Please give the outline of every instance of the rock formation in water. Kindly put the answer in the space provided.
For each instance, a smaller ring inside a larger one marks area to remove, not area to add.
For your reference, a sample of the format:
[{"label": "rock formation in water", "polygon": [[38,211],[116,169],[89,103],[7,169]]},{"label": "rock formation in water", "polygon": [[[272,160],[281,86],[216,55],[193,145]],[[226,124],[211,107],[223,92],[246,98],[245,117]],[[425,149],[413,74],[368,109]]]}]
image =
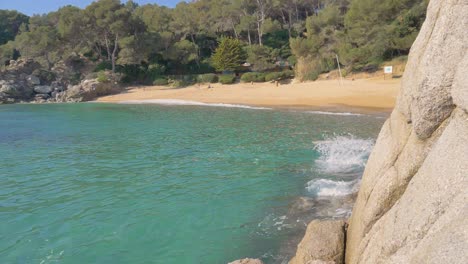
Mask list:
[{"label": "rock formation in water", "polygon": [[227,263],[230,264],[263,264],[263,262],[261,260],[257,259],[246,258],[246,259],[237,260],[233,262]]},{"label": "rock formation in water", "polygon": [[366,167],[357,200],[349,223],[346,246],[346,263],[468,263],[468,79],[468,0],[431,0],[428,9],[427,17],[419,35],[411,50],[396,107],[382,128],[375,147]]},{"label": "rock formation in water", "polygon": [[343,263],[344,259],[345,235],[345,220],[327,221],[321,221],[317,220],[311,222],[308,226],[305,236],[298,246],[297,252],[294,258],[288,263],[293,264],[303,264],[307,263],[316,264],[324,263],[331,264],[336,264]]}]

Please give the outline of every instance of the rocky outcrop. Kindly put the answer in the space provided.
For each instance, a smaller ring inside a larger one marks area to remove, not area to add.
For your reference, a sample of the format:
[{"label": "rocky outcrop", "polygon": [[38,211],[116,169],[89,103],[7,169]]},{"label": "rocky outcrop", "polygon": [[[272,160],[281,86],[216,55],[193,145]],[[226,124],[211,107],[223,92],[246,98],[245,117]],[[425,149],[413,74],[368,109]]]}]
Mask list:
[{"label": "rocky outcrop", "polygon": [[83,80],[80,84],[76,85],[69,85],[66,91],[59,93],[57,93],[54,97],[57,102],[75,102],[92,101],[98,97],[112,94],[117,93],[122,91],[120,87],[117,82],[100,82],[96,79],[89,80]]},{"label": "rocky outcrop", "polygon": [[12,103],[17,101],[26,100],[30,100],[34,95],[34,86],[40,84],[40,80],[37,76],[33,75],[35,71],[41,67],[38,63],[31,60],[27,60],[23,61],[11,61],[9,67],[4,71],[0,71],[0,103]]},{"label": "rocky outcrop", "polygon": [[51,71],[45,71],[40,64],[32,60],[25,60],[11,61],[6,70],[0,72],[0,103],[33,102],[37,103],[54,102],[74,102],[91,101],[98,97],[115,93],[120,92],[121,88],[118,84],[119,80],[115,80],[116,76],[105,75],[107,79],[101,82],[93,78],[81,81],[75,80],[76,85],[72,85],[73,78],[79,77],[83,74],[77,69],[83,70],[87,66],[79,66],[78,59],[71,59],[66,61],[57,63]]},{"label": "rocky outcrop", "polygon": [[396,108],[384,125],[365,170],[357,200],[350,221],[347,233],[346,252],[346,263],[468,263],[468,257],[468,110],[468,15],[468,0],[431,0],[428,9],[427,18],[411,50]]},{"label": "rocky outcrop", "polygon": [[295,257],[288,263],[293,264],[340,264],[344,263],[345,241],[345,221],[341,220],[329,221],[323,221],[315,220],[308,225],[306,233],[299,245]]}]

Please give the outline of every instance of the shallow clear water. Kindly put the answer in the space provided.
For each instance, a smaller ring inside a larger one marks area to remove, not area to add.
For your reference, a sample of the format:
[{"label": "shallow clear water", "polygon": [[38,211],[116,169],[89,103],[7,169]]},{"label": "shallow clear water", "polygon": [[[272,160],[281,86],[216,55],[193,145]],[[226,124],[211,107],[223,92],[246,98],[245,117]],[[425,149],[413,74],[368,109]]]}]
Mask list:
[{"label": "shallow clear water", "polygon": [[[284,241],[304,229],[305,218],[344,217],[350,209],[333,199],[353,192],[376,135],[384,119],[373,116],[337,116],[320,113],[279,110],[257,110],[219,107],[91,104],[58,104],[54,105],[20,105],[0,106],[0,263],[205,263],[223,263],[244,257],[261,257],[268,263],[278,263],[287,258]],[[297,205],[298,197],[307,197],[306,201],[310,206]]]}]

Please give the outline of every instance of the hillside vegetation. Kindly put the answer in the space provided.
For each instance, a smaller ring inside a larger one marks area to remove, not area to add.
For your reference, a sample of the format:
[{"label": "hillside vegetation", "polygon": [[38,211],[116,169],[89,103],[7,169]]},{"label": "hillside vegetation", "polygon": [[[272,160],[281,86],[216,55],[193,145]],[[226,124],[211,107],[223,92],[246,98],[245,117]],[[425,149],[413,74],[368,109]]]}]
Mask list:
[{"label": "hillside vegetation", "polygon": [[[71,6],[63,7],[54,12],[28,17],[15,11],[0,10],[0,61],[5,65],[18,58],[32,58],[40,63],[45,70],[50,70],[58,63],[72,58],[75,64],[94,62],[96,72],[105,70],[124,75],[121,81],[136,83],[164,82],[168,75],[183,75],[222,72],[229,74],[248,71],[263,72],[277,71],[294,67],[297,76],[302,80],[314,80],[321,73],[337,69],[336,54],[340,59],[341,66],[348,71],[374,71],[382,61],[407,54],[424,20],[428,0],[202,0],[180,3],[174,8],[149,4],[140,6],[130,0],[123,4],[120,0],[98,0],[83,9]],[[248,67],[240,67],[246,62]]]}]

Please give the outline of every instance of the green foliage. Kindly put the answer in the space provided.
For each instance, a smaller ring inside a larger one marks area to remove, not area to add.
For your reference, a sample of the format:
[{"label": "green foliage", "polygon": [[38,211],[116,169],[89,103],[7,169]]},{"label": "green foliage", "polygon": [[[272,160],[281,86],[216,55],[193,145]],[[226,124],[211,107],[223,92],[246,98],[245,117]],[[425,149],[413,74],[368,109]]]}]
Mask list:
[{"label": "green foliage", "polygon": [[165,59],[173,61],[179,63],[184,64],[188,64],[198,59],[198,46],[194,43],[187,40],[184,40],[177,42],[172,46],[163,54],[165,58]]},{"label": "green foliage", "polygon": [[6,65],[10,60],[14,59],[15,54],[15,50],[13,46],[13,44],[11,41],[2,46],[1,44],[0,49],[0,67]]},{"label": "green foliage", "polygon": [[306,21],[306,38],[292,38],[290,42],[293,54],[298,58],[306,58],[313,67],[301,67],[311,69],[310,73],[303,71],[298,75],[302,76],[310,76],[306,79],[312,79],[322,72],[326,72],[337,67],[336,63],[332,62],[337,53],[340,57],[340,62],[352,70],[369,70],[376,67],[384,60],[407,54],[424,20],[427,0],[384,0],[380,1],[368,0],[352,0],[345,14],[342,8],[344,2],[340,5],[330,2],[315,16],[310,16]]},{"label": "green foliage", "polygon": [[244,73],[241,77],[241,81],[244,82],[248,83],[249,82],[265,82],[265,73],[253,72],[247,72],[249,73]]},{"label": "green foliage", "polygon": [[22,57],[33,58],[41,63],[48,71],[52,66],[53,64],[59,60],[59,42],[57,29],[49,24],[49,17],[45,16],[37,16],[31,17],[28,31],[24,26],[22,32],[15,38],[15,46],[20,52]]},{"label": "green foliage", "polygon": [[219,79],[217,75],[212,73],[210,73],[206,74],[198,75],[197,80],[198,83],[217,83]]},{"label": "green foliage", "polygon": [[308,57],[304,58],[301,57],[298,61],[298,62],[295,69],[296,71],[295,76],[301,81],[315,81],[321,73],[325,72],[324,66],[319,60],[312,58]]},{"label": "green foliage", "polygon": [[[65,6],[54,12],[28,17],[15,11],[0,10],[0,60],[2,64],[17,57],[34,58],[48,70],[58,62],[76,54],[83,56],[94,62],[100,62],[95,72],[107,70],[123,73],[123,82],[150,84],[164,75],[173,74],[178,76],[219,72],[236,72],[245,61],[252,65],[251,70],[258,72],[277,71],[277,62],[286,61],[295,66],[298,79],[315,79],[321,73],[336,69],[335,54],[339,55],[342,67],[351,70],[370,70],[386,60],[407,54],[419,31],[425,17],[428,0],[309,0],[260,0],[256,1],[238,0],[202,0],[181,2],[174,9],[152,4],[138,6],[131,1],[111,0],[98,0],[83,9],[71,6]],[[198,81],[195,77],[187,79],[177,77],[174,81],[183,86]],[[214,82],[214,75],[201,77],[201,81]],[[265,79],[274,80],[282,77],[272,73]]]},{"label": "green foliage", "polygon": [[180,88],[195,84],[197,81],[197,75],[193,75],[189,74],[187,75],[173,75],[169,76],[169,83],[172,87],[176,88]]},{"label": "green foliage", "polygon": [[112,69],[112,65],[111,62],[107,61],[103,61],[96,65],[95,69],[94,67],[94,72],[99,72],[107,70],[111,70]]},{"label": "green foliage", "polygon": [[153,85],[162,86],[168,85],[169,83],[167,78],[163,77],[158,77],[153,81]]},{"label": "green foliage", "polygon": [[22,24],[27,24],[29,20],[29,17],[16,11],[6,10],[0,10],[0,46],[10,41],[14,40],[19,31]]},{"label": "green foliage", "polygon": [[345,25],[347,33],[347,41],[350,44],[341,50],[341,54],[346,64],[351,64],[354,70],[358,70],[370,65],[377,65],[385,59],[389,59],[393,57],[407,54],[424,20],[427,1],[423,0],[416,1],[408,0],[385,0],[381,1],[361,0],[354,0],[351,4],[345,18]]},{"label": "green foliage", "polygon": [[314,81],[318,79],[319,75],[319,71],[311,71],[304,75],[303,81]]},{"label": "green foliage", "polygon": [[279,81],[292,78],[294,77],[294,71],[290,70],[286,71],[278,72],[272,72],[265,75],[265,81],[269,82],[272,81]]},{"label": "green foliage", "polygon": [[212,63],[215,69],[220,72],[229,71],[236,71],[241,65],[245,60],[245,54],[242,48],[241,42],[237,39],[226,37],[222,37],[217,48],[216,49],[212,57]]},{"label": "green foliage", "polygon": [[105,71],[100,71],[99,73],[98,71],[97,77],[97,81],[101,83],[107,83],[111,81],[109,79],[108,76]]},{"label": "green foliage", "polygon": [[276,62],[280,52],[278,49],[274,49],[267,46],[253,45],[248,48],[248,62],[252,64],[252,70],[257,71],[267,71],[276,68]]},{"label": "green foliage", "polygon": [[235,75],[228,74],[224,74],[219,77],[219,82],[222,84],[231,84],[235,83],[236,79]]}]

